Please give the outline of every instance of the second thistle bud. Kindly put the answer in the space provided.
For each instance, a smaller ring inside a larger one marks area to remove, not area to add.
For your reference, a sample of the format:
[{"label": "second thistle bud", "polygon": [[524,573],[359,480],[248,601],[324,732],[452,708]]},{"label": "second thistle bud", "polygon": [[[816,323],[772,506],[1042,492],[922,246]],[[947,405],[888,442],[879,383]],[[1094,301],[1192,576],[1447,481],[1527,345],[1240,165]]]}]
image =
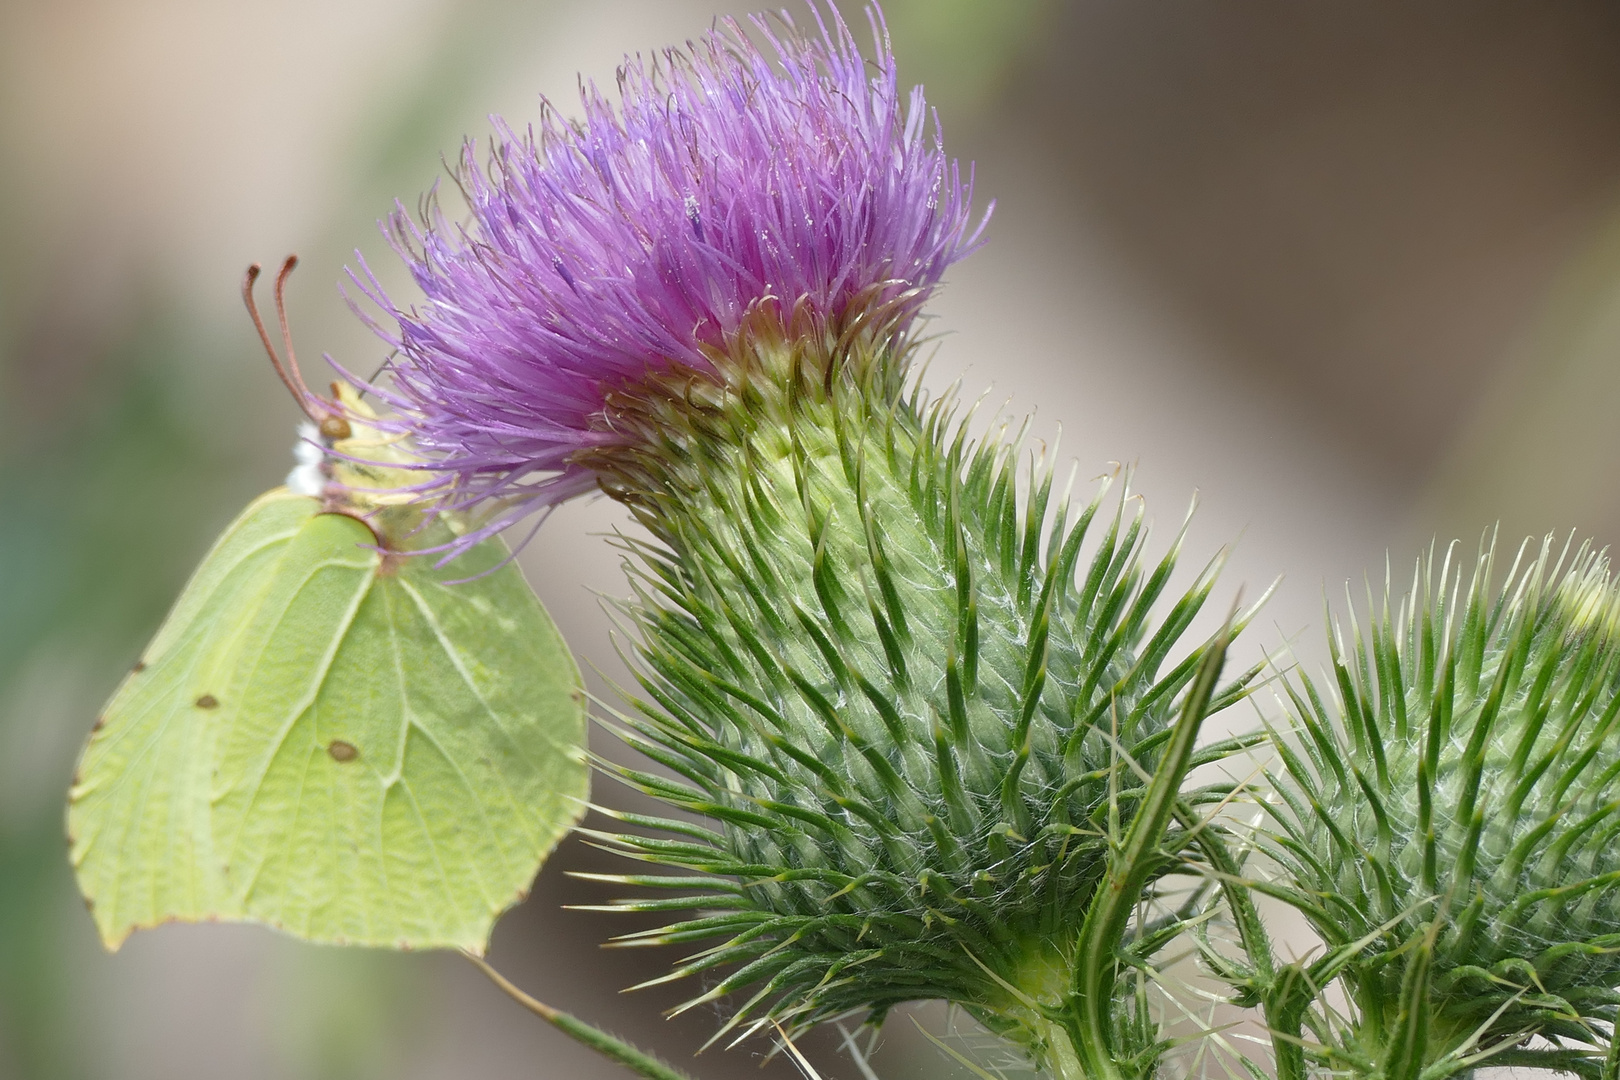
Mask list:
[{"label": "second thistle bud", "polygon": [[1289,690],[1297,735],[1274,740],[1282,761],[1268,846],[1287,874],[1285,890],[1327,943],[1309,984],[1341,979],[1353,1006],[1347,1020],[1327,1010],[1298,1010],[1285,1036],[1298,1041],[1301,1022],[1316,1025],[1322,1063],[1363,1076],[1440,1078],[1488,1063],[1589,1072],[1597,1067],[1590,1046],[1607,1041],[1620,986],[1620,596],[1600,553],[1559,549],[1550,542],[1522,548],[1500,587],[1491,581],[1497,555],[1487,547],[1467,582],[1450,558],[1420,562],[1410,594],[1391,598],[1334,639],[1333,684],[1326,692],[1302,678]]}]

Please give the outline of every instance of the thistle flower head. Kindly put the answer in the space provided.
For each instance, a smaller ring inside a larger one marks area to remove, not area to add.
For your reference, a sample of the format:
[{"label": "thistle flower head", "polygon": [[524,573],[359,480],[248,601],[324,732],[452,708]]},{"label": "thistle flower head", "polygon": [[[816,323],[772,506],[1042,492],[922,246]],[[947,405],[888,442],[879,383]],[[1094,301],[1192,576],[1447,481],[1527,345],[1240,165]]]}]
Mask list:
[{"label": "thistle flower head", "polygon": [[369,273],[359,284],[398,324],[378,331],[395,348],[390,387],[377,389],[397,413],[456,506],[495,496],[508,500],[493,527],[591,488],[595,475],[580,455],[627,439],[614,425],[614,401],[671,374],[724,385],[752,319],[811,329],[834,347],[854,335],[897,346],[948,266],[974,247],[978,234],[969,221],[970,184],[941,150],[918,88],[903,101],[880,14],[871,12],[878,56],[866,62],[836,10],[816,8],[814,32],[755,15],[747,27],[729,19],[686,48],[627,61],[618,74],[621,103],[616,106],[590,85],[582,86],[583,121],[564,121],[547,106],[538,127],[520,133],[499,122],[483,169],[474,143],[465,145],[457,177],[472,212],[466,224],[452,224],[432,205],[420,225],[400,210],[389,221],[392,236],[426,300],[408,309],[392,304]]},{"label": "thistle flower head", "polygon": [[[1400,602],[1387,597],[1364,631],[1352,615],[1349,635],[1334,637],[1333,697],[1302,678],[1289,691],[1298,739],[1275,739],[1282,762],[1269,844],[1294,898],[1328,946],[1311,983],[1343,978],[1357,1014],[1327,1051],[1332,1064],[1359,1074],[1443,1076],[1473,1068],[1475,1054],[1494,1053],[1491,1063],[1579,1070],[1588,1064],[1577,1044],[1598,1042],[1620,999],[1620,616],[1620,593],[1600,552],[1525,546],[1499,588],[1492,585],[1493,552],[1486,548],[1467,587],[1449,558],[1421,563],[1411,594]],[[1515,1046],[1531,1034],[1553,1041],[1553,1049]]]}]

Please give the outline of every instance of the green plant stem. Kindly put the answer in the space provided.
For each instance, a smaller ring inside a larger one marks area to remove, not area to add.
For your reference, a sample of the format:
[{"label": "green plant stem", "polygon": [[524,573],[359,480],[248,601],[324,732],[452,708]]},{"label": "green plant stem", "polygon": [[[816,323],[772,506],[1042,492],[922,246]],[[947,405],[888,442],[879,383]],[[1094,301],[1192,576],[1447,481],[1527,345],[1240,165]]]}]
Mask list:
[{"label": "green plant stem", "polygon": [[694,1080],[690,1075],[567,1013],[556,1009],[532,997],[513,984],[483,959],[469,952],[463,952],[464,956],[477,967],[498,987],[515,1001],[577,1041],[649,1080]]},{"label": "green plant stem", "polygon": [[1301,1036],[1301,1011],[1310,996],[1300,994],[1300,971],[1292,966],[1279,975],[1271,948],[1271,942],[1247,883],[1241,879],[1241,868],[1214,827],[1200,820],[1191,808],[1182,803],[1176,812],[1184,827],[1195,832],[1197,845],[1219,880],[1251,970],[1250,976],[1273,1037],[1273,1051],[1277,1080],[1305,1080],[1305,1060]]},{"label": "green plant stem", "polygon": [[1114,987],[1117,975],[1118,947],[1150,873],[1159,864],[1164,833],[1178,806],[1181,786],[1192,760],[1197,737],[1217,685],[1231,633],[1230,620],[1203,657],[1163,757],[1142,804],[1089,909],[1080,931],[1079,958],[1072,981],[1067,1028],[1082,1071],[1091,1080],[1127,1080],[1115,1059],[1112,1046]]},{"label": "green plant stem", "polygon": [[1049,1021],[1034,1021],[1029,1024],[1041,1036],[1044,1049],[1044,1054],[1040,1062],[1041,1071],[1055,1080],[1091,1080],[1076,1050],[1073,1036],[1068,1025]]}]

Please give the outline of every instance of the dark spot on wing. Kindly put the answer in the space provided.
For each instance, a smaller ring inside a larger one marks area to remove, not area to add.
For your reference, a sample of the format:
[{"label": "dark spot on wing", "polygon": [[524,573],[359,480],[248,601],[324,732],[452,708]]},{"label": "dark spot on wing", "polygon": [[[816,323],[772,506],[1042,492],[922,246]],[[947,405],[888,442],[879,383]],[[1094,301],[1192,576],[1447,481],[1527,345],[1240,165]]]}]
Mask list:
[{"label": "dark spot on wing", "polygon": [[196,699],[195,705],[199,708],[208,709],[212,709],[217,707],[219,703],[217,699],[211,694],[205,694]]},{"label": "dark spot on wing", "polygon": [[132,672],[138,673],[144,671],[147,666],[146,662],[143,660],[137,660],[132,668]]},{"label": "dark spot on wing", "polygon": [[334,760],[340,763],[352,761],[359,756],[359,751],[353,744],[340,740],[335,740],[327,746],[327,751]]}]

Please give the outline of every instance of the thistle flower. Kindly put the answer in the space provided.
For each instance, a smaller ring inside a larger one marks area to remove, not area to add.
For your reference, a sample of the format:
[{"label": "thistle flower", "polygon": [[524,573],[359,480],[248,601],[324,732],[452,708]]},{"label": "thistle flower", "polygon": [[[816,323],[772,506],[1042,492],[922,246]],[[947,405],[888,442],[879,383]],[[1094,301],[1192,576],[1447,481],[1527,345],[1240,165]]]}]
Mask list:
[{"label": "thistle flower", "polygon": [[[1484,550],[1466,588],[1450,557],[1420,561],[1411,592],[1394,610],[1387,595],[1365,634],[1352,614],[1348,639],[1332,637],[1333,699],[1299,677],[1288,694],[1297,735],[1273,740],[1283,765],[1267,848],[1287,874],[1276,890],[1305,913],[1328,948],[1295,985],[1311,995],[1338,977],[1349,994],[1348,1018],[1298,999],[1271,1020],[1293,1047],[1310,1027],[1316,1055],[1333,1068],[1398,1080],[1437,1079],[1484,1064],[1525,1065],[1595,1075],[1598,1064],[1588,1047],[1607,1041],[1620,993],[1620,593],[1600,552],[1556,548],[1550,541],[1522,548],[1499,589],[1492,589],[1493,549]],[[1526,1045],[1533,1034],[1550,1042]]]},{"label": "thistle flower", "polygon": [[724,385],[745,365],[748,320],[811,325],[833,341],[857,335],[890,345],[900,343],[946,268],[977,244],[969,219],[971,188],[931,135],[920,87],[903,103],[881,15],[870,12],[879,55],[868,64],[835,9],[814,7],[815,32],[756,16],[749,25],[769,47],[762,51],[736,21],[726,20],[688,49],[627,61],[617,74],[622,102],[617,108],[590,85],[582,87],[583,122],[564,122],[547,105],[538,128],[519,134],[498,121],[484,171],[471,141],[464,148],[457,177],[472,212],[466,225],[452,225],[434,205],[421,226],[397,210],[389,228],[426,300],[420,306],[396,308],[369,274],[359,284],[398,324],[378,331],[395,350],[389,386],[371,388],[396,409],[435,478],[423,484],[460,506],[497,496],[504,507],[488,531],[593,487],[596,477],[586,458],[629,438],[615,417],[627,399],[670,392],[661,376]]},{"label": "thistle flower", "polygon": [[484,173],[466,150],[461,178],[473,219],[458,231],[434,213],[423,230],[396,214],[394,235],[427,298],[421,309],[398,310],[388,400],[454,506],[501,500],[479,536],[594,485],[630,506],[653,540],[630,544],[645,697],[624,720],[624,737],[681,779],[601,764],[680,813],[623,817],[631,830],[595,834],[605,845],[678,872],[615,879],[684,894],[626,905],[633,910],[695,910],[640,942],[707,942],[671,976],[714,974],[704,1002],[749,987],[729,1027],[778,1021],[790,1027],[924,997],[960,1001],[1063,1076],[1148,1076],[1165,1046],[1117,975],[1147,959],[1176,929],[1132,921],[1144,884],[1184,866],[1185,847],[1213,834],[1184,815],[1223,792],[1177,792],[1188,769],[1239,744],[1194,750],[1202,716],[1244,695],[1249,675],[1216,687],[1224,645],[1188,648],[1182,639],[1213,585],[1213,564],[1178,598],[1168,592],[1175,555],[1144,565],[1144,524],[1122,499],[1105,531],[1091,529],[1101,504],[1048,521],[1053,477],[1035,470],[1021,489],[1016,439],[972,444],[947,402],[928,401],[908,378],[916,316],[949,265],[976,245],[967,186],[926,129],[920,92],[903,109],[880,16],[872,15],[880,56],[868,68],[835,11],[818,9],[816,34],[753,19],[769,55],[729,22],[694,45],[622,68],[618,109],[587,88],[580,125],[545,116],[538,135],[501,132]]}]

